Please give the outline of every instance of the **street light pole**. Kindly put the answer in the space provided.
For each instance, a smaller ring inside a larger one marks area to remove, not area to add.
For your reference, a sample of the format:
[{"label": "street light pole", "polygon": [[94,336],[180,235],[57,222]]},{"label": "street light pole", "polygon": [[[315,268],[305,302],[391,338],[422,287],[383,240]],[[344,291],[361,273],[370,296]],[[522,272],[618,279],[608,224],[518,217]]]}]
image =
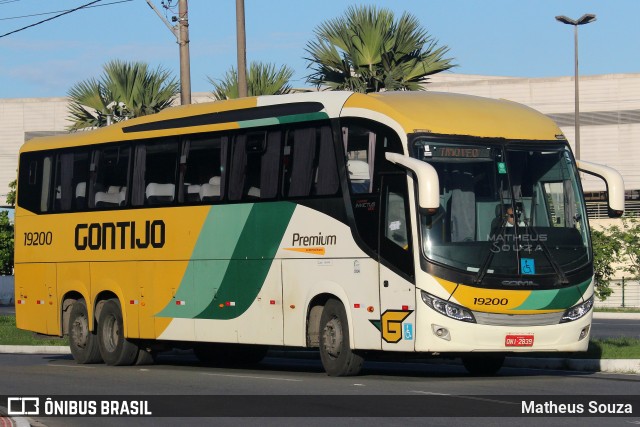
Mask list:
[{"label": "street light pole", "polygon": [[578,55],[578,26],[581,25],[587,24],[596,20],[596,16],[593,14],[586,14],[577,20],[571,19],[565,16],[556,16],[555,19],[562,23],[574,26],[574,62],[575,84],[575,158],[579,160],[580,158],[580,129],[579,106],[579,78]]},{"label": "street light pole", "polygon": [[236,16],[237,38],[237,43],[238,89],[238,95],[240,98],[247,97],[248,93],[246,71],[246,42],[245,21],[244,0],[236,0]]},{"label": "street light pole", "polygon": [[190,63],[189,48],[188,17],[188,9],[187,0],[179,0],[178,4],[179,8],[178,17],[173,17],[172,21],[179,21],[175,26],[165,19],[160,12],[150,0],[145,0],[150,7],[166,25],[175,37],[179,46],[180,62],[180,69],[181,105],[186,105],[191,103]]}]

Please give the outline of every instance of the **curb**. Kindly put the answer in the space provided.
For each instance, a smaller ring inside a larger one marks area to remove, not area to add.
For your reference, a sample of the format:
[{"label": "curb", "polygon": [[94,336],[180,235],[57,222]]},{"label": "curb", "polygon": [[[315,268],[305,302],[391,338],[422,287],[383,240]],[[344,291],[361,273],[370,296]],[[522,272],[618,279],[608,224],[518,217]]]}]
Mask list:
[{"label": "curb", "polygon": [[617,319],[636,320],[640,320],[640,313],[628,313],[606,312],[594,312],[593,319]]},{"label": "curb", "polygon": [[[504,367],[561,370],[588,372],[626,373],[640,374],[640,359],[585,359],[551,358],[506,357]],[[27,354],[71,354],[69,347],[65,346],[36,346],[2,345],[0,349],[0,353]],[[277,349],[269,351],[267,357],[313,360],[320,360],[318,351],[300,350],[284,350]],[[443,363],[438,359],[425,359],[421,362],[416,359],[416,363]],[[189,353],[189,351],[181,351],[181,353]],[[451,363],[447,359],[445,363]]]},{"label": "curb", "polygon": [[631,373],[636,374],[640,373],[640,359],[579,359],[557,358],[538,358],[512,357],[507,357],[504,366],[518,368],[528,368],[577,371],[588,372],[627,373]]}]

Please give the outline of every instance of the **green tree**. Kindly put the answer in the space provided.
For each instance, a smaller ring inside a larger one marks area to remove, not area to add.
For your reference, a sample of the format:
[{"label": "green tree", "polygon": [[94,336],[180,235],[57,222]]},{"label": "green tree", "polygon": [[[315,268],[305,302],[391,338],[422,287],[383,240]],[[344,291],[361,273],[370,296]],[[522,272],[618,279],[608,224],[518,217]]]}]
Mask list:
[{"label": "green tree", "polygon": [[450,49],[446,46],[438,46],[438,42],[423,29],[415,16],[405,12],[398,20],[390,10],[373,6],[353,6],[347,10],[345,15],[325,22],[314,30],[316,39],[308,43],[306,50],[309,54],[310,68],[315,71],[307,78],[308,82],[318,87],[324,86],[331,90],[348,90],[365,93],[386,90],[424,90],[422,84],[427,82],[428,76],[454,67],[453,59],[444,57]]},{"label": "green tree", "polygon": [[17,179],[12,181],[8,184],[9,189],[10,189],[6,197],[6,203],[10,206],[15,206],[16,200],[16,193]]},{"label": "green tree", "polygon": [[[289,82],[294,73],[292,69],[285,65],[277,69],[274,64],[257,62],[251,62],[247,75],[248,96],[273,95],[285,94],[290,92],[291,88]],[[208,81],[214,86],[212,93],[216,99],[220,100],[231,99],[235,99],[239,97],[238,84],[238,76],[236,68],[232,67],[221,80],[216,80],[208,77]]]},{"label": "green tree", "polygon": [[623,218],[622,226],[613,226],[609,228],[612,238],[616,239],[621,244],[621,253],[624,265],[622,268],[623,271],[629,274],[634,278],[640,277],[640,220],[637,218]]},{"label": "green tree", "polygon": [[68,92],[70,103],[68,108],[69,119],[73,124],[68,127],[69,130],[78,130],[86,128],[101,127],[107,125],[107,116],[111,116],[112,122],[116,122],[145,115],[156,113],[171,105],[179,91],[179,84],[168,72],[159,67],[154,70],[150,70],[148,64],[141,62],[127,62],[115,60],[109,62],[103,67],[104,73],[99,79],[90,78],[74,85]]},{"label": "green tree", "polygon": [[0,275],[11,275],[13,271],[14,237],[14,232],[13,225],[10,223],[7,211],[1,211],[0,214]]},{"label": "green tree", "polygon": [[619,257],[622,251],[622,246],[619,240],[611,234],[610,229],[599,230],[591,229],[591,238],[593,250],[594,264],[594,280],[596,296],[603,302],[613,292],[609,284],[610,279],[616,273],[616,268],[612,265]]}]

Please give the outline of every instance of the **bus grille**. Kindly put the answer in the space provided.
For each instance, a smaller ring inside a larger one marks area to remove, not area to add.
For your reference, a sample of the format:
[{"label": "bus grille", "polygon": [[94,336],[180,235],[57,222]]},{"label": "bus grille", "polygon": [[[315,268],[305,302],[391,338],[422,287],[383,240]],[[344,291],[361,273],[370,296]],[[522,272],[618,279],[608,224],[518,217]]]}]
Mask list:
[{"label": "bus grille", "polygon": [[563,312],[539,314],[525,315],[497,314],[493,313],[477,312],[473,311],[477,324],[497,326],[538,326],[559,324],[563,315]]}]

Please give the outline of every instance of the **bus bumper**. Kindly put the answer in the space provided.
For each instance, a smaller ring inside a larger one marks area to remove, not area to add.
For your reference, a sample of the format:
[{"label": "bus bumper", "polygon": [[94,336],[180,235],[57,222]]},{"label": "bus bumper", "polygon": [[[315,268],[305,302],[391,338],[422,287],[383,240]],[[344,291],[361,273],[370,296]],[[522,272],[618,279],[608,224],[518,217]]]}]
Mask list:
[{"label": "bus bumper", "polygon": [[581,318],[571,322],[539,326],[507,325],[488,325],[459,321],[440,314],[419,301],[417,305],[416,322],[416,331],[421,331],[416,334],[415,348],[417,352],[565,352],[586,351],[588,346],[593,310]]}]

